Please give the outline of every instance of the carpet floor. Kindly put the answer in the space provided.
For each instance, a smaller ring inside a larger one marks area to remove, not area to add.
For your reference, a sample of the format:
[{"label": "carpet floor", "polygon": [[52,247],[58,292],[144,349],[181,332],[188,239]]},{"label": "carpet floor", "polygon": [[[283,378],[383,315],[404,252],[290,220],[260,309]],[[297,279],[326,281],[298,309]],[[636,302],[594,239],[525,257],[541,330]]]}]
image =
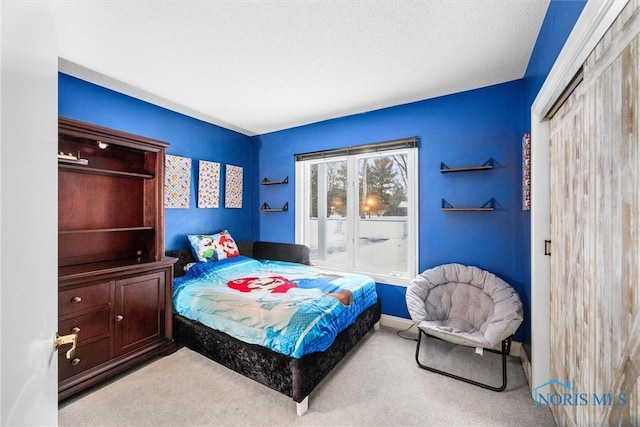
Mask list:
[{"label": "carpet floor", "polygon": [[[535,407],[520,361],[513,357],[508,357],[508,385],[504,392],[494,392],[421,369],[415,363],[415,336],[384,327],[377,331],[371,331],[309,396],[309,410],[303,417],[297,416],[294,402],[290,398],[242,376],[186,348],[182,348],[169,356],[157,359],[88,391],[59,403],[59,426],[488,426],[556,426],[549,407]],[[499,384],[501,380],[500,355],[486,352],[481,357],[471,348],[451,345],[438,340],[428,339],[421,344],[421,362],[481,381]]]}]

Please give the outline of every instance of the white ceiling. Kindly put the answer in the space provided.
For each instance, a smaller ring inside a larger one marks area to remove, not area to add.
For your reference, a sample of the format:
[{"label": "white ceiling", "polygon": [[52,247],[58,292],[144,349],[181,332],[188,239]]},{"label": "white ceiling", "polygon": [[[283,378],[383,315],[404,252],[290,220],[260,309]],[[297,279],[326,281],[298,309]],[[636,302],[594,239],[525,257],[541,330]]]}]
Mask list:
[{"label": "white ceiling", "polygon": [[179,1],[66,1],[50,1],[59,35],[60,71],[194,117],[249,135],[257,135],[319,121],[435,97],[522,78],[548,6],[548,0],[485,0],[359,1],[355,0]]}]

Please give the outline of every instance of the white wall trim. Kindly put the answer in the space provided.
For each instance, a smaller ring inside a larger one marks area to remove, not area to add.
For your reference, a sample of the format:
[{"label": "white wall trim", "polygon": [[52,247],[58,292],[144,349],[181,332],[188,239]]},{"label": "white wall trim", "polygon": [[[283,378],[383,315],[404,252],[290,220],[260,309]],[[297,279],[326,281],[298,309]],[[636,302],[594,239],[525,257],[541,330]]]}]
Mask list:
[{"label": "white wall trim", "polygon": [[628,0],[592,1],[587,2],[581,14],[536,98],[532,106],[532,119],[534,115],[543,118],[548,112],[597,44],[628,2]]},{"label": "white wall trim", "polygon": [[531,241],[531,276],[532,344],[530,384],[533,387],[550,380],[550,259],[544,255],[544,240],[550,238],[549,175],[549,151],[550,123],[545,117],[566,87],[628,2],[628,0],[593,1],[588,1],[531,107],[532,161],[531,172],[532,176]]},{"label": "white wall trim", "polygon": [[532,114],[531,133],[532,137],[531,150],[531,213],[530,217],[531,233],[531,336],[530,385],[544,383],[550,379],[550,257],[544,255],[544,241],[550,239],[550,186],[549,175],[550,147],[549,143],[550,133],[550,124],[548,120],[542,122],[540,117]]},{"label": "white wall trim", "polygon": [[393,329],[400,331],[407,330],[407,332],[413,332],[417,333],[417,328],[412,320],[398,317],[389,315],[381,314],[381,325]]}]

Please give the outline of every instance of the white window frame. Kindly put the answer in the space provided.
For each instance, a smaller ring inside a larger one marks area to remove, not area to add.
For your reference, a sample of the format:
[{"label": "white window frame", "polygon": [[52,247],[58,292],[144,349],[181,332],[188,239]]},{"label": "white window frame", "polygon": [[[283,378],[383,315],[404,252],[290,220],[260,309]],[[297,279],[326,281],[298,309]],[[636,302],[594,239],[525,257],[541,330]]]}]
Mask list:
[{"label": "white window frame", "polygon": [[[419,234],[418,205],[418,185],[419,181],[418,160],[418,147],[389,150],[312,160],[297,161],[295,169],[295,197],[296,202],[295,217],[295,243],[306,244],[309,240],[308,220],[310,211],[310,186],[309,165],[337,161],[346,160],[348,164],[348,177],[347,198],[352,201],[346,221],[348,233],[347,239],[348,243],[346,253],[347,265],[337,265],[321,261],[314,261],[314,265],[329,270],[343,271],[366,274],[374,279],[378,283],[405,286],[417,275],[418,265],[418,238]],[[396,154],[406,154],[408,169],[407,196],[408,205],[407,210],[407,272],[392,272],[355,266],[358,247],[355,243],[355,238],[358,234],[358,223],[357,219],[359,210],[357,201],[358,170],[357,166],[360,159],[390,156]]]}]

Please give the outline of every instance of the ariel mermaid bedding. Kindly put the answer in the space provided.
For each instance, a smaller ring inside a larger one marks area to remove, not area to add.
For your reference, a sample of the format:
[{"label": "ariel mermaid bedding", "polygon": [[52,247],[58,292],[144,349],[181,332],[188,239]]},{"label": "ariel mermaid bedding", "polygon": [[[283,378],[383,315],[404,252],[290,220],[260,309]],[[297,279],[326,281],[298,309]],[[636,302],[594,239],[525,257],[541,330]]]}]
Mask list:
[{"label": "ariel mermaid bedding", "polygon": [[306,354],[326,350],[333,342],[337,334],[353,323],[357,316],[377,301],[374,279],[360,274],[328,272],[309,265],[277,261],[256,260],[242,255],[216,262],[197,262],[185,275],[174,280],[173,298],[174,312],[248,343],[257,344],[291,357],[299,358]]}]

